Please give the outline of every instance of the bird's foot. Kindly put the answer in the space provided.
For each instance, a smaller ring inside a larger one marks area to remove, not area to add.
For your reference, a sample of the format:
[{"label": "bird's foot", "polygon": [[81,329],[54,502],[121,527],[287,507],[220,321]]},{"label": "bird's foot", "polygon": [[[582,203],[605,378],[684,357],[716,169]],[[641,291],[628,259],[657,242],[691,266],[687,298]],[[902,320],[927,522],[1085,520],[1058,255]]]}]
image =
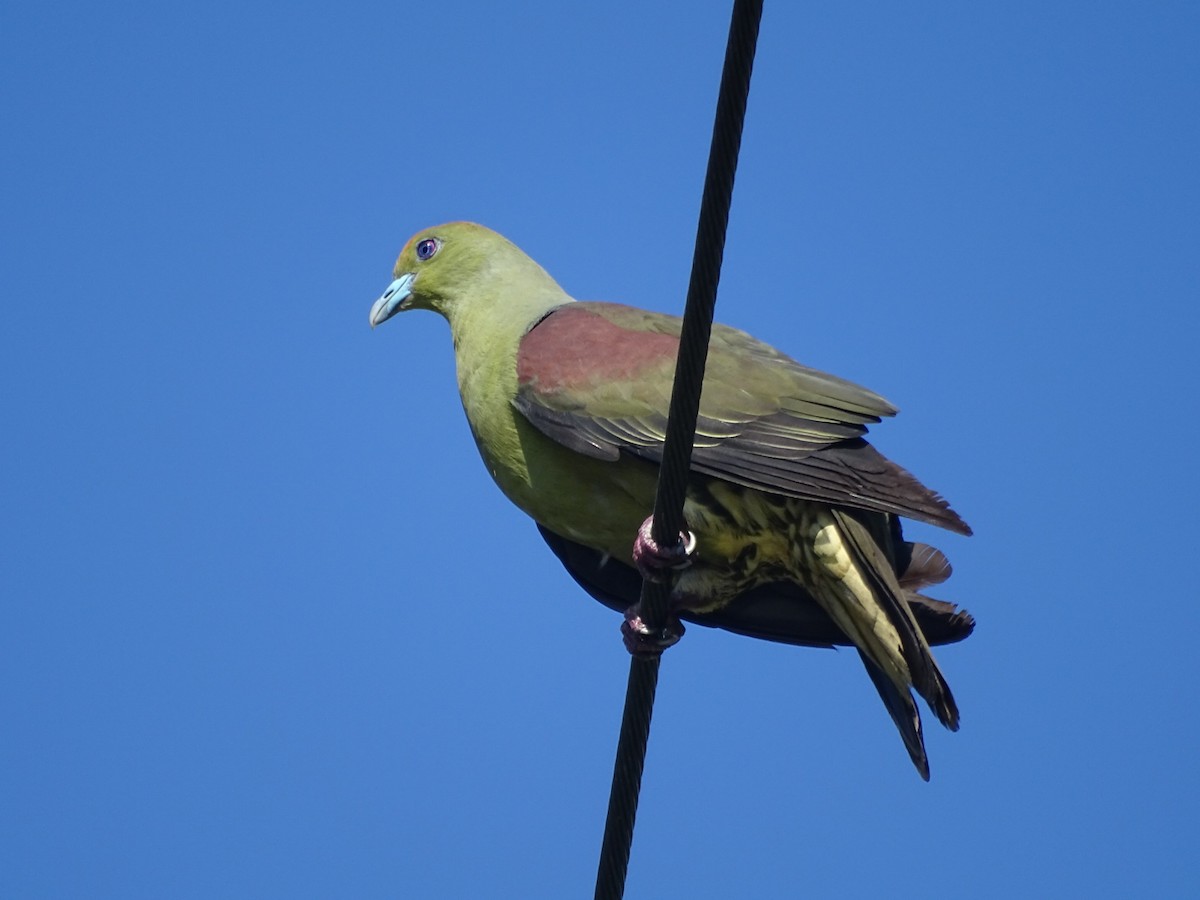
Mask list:
[{"label": "bird's foot", "polygon": [[625,619],[621,629],[625,646],[631,655],[643,658],[648,658],[660,655],[666,649],[677,643],[684,634],[685,628],[677,615],[669,613],[667,621],[661,629],[651,630],[641,618],[639,604],[625,611]]},{"label": "bird's foot", "polygon": [[696,546],[695,535],[687,531],[681,532],[677,541],[670,546],[660,546],[652,536],[653,516],[646,519],[639,529],[634,542],[632,554],[635,565],[645,579],[658,583],[667,583],[672,572],[686,567],[692,563]]}]

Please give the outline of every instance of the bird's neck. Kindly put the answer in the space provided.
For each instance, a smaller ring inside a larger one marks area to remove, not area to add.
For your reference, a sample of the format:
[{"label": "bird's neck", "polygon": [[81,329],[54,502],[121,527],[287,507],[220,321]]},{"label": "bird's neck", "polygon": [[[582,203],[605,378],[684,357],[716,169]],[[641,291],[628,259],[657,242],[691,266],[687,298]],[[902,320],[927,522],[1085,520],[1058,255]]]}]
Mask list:
[{"label": "bird's neck", "polygon": [[544,285],[523,285],[519,291],[508,285],[499,285],[447,312],[454,342],[457,376],[461,399],[471,428],[489,472],[509,495],[528,479],[517,413],[512,404],[517,392],[517,355],[520,343],[525,334],[552,309],[572,301],[548,276]]}]

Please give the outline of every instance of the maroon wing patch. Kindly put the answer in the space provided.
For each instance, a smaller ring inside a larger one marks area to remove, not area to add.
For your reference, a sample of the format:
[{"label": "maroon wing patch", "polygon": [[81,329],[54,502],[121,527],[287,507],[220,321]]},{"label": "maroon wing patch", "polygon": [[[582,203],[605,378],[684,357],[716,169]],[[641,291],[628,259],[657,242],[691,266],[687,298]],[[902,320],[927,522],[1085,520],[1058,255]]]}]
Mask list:
[{"label": "maroon wing patch", "polygon": [[553,311],[534,327],[521,341],[517,359],[519,385],[541,392],[580,389],[596,383],[610,383],[636,379],[649,367],[666,363],[673,366],[680,340],[672,335],[626,329],[580,304],[568,304]]}]

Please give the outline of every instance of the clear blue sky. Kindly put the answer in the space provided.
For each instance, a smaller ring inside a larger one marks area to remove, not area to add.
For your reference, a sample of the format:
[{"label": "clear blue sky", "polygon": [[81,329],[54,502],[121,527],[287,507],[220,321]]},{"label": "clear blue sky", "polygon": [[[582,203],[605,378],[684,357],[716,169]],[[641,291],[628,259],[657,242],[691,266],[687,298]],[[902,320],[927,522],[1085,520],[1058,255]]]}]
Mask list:
[{"label": "clear blue sky", "polygon": [[[437,316],[413,313],[371,332],[366,313],[411,232],[448,219],[476,219],[510,236],[578,297],[681,310],[729,9],[727,2],[614,3],[7,4],[0,14],[0,204],[5,301],[0,346],[0,895],[7,897],[590,897],[627,668],[616,616],[581,594],[480,466],[456,396],[448,331]],[[963,709],[958,735],[926,722],[933,782],[919,780],[854,653],[791,649],[695,628],[664,661],[627,897],[1183,897],[1200,883],[1196,425],[1200,280],[1200,7],[1193,3],[767,4],[717,314],[809,363],[877,389],[903,410],[873,433],[876,445],[949,498],[977,530],[972,539],[911,527],[946,550],[957,571],[938,595],[966,605],[980,622],[973,638],[937,654]]]}]

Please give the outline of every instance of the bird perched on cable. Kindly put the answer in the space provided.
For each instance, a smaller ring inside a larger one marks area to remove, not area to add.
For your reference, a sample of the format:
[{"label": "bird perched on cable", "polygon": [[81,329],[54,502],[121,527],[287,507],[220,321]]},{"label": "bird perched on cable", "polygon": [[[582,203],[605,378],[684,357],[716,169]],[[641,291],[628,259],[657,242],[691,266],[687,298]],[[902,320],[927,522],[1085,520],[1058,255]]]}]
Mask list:
[{"label": "bird perched on cable", "polygon": [[[923,778],[930,777],[919,715],[909,688],[915,688],[947,729],[958,729],[959,711],[929,647],[965,638],[975,624],[967,613],[916,592],[949,576],[949,563],[939,550],[903,540],[898,515],[966,534],[971,530],[945,501],[864,441],[865,427],[897,412],[885,399],[848,381],[808,368],[743,332],[716,324],[712,333],[684,514],[688,527],[684,559],[654,544],[646,518],[652,510],[681,325],[676,317],[610,303],[574,301],[540,266],[504,237],[478,224],[456,222],[419,231],[404,247],[395,266],[393,282],[369,310],[372,327],[407,309],[432,309],[450,322],[462,403],[485,466],[504,493],[532,518],[568,570],[593,596],[626,613],[625,639],[633,652],[655,652],[679,638],[682,619],[775,641],[812,646],[854,645]],[[671,628],[649,635],[637,613],[639,570],[655,575],[672,565]]]}]

